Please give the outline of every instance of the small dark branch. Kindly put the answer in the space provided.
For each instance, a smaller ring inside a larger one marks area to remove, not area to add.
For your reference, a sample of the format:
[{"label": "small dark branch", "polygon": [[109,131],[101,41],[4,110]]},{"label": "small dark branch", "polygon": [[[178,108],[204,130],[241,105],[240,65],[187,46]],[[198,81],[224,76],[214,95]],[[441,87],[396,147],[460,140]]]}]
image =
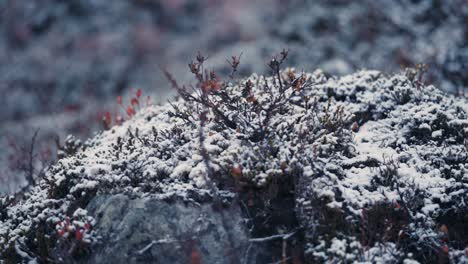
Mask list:
[{"label": "small dark branch", "polygon": [[28,181],[28,186],[33,186],[35,185],[34,172],[34,157],[35,159],[34,150],[38,134],[40,129],[36,129],[31,140],[31,143],[29,149],[28,163],[28,167],[26,177],[27,183]]},{"label": "small dark branch", "polygon": [[281,78],[280,69],[280,68],[282,64],[287,58],[288,54],[288,50],[284,49],[280,52],[280,56],[278,59],[278,56],[274,56],[271,60],[268,65],[276,76],[276,77],[278,80],[280,88],[280,93],[284,92],[283,87],[283,83]]},{"label": "small dark branch", "polygon": [[197,54],[196,58],[196,62],[192,61],[192,62],[188,64],[190,71],[196,78],[199,82],[199,83],[203,83],[204,77],[203,75],[204,73],[203,65],[204,63],[208,58],[203,56],[200,51]]},{"label": "small dark branch", "polygon": [[407,68],[405,72],[406,77],[408,78],[413,85],[414,86],[419,90],[424,84],[424,76],[425,74],[428,70],[428,65],[419,63],[414,67],[416,68]]},{"label": "small dark branch", "polygon": [[280,59],[279,64],[280,62],[280,66],[287,58],[289,50],[288,52],[288,50],[283,48],[283,49],[280,53],[281,58]]},{"label": "small dark branch", "polygon": [[402,206],[406,212],[408,216],[412,219],[414,218],[414,215],[410,209],[406,201],[405,200],[404,194],[402,193],[398,184],[397,182],[396,187],[397,193],[400,198],[400,203],[401,201]]},{"label": "small dark branch", "polygon": [[170,83],[172,87],[178,91],[181,89],[176,80],[173,76],[167,69],[163,69],[164,74],[166,78],[167,78]]},{"label": "small dark branch", "polygon": [[193,115],[187,111],[183,111],[176,105],[169,101],[169,105],[173,107],[174,111],[173,113],[170,113],[174,116],[180,118],[188,123],[192,124],[190,125],[195,125],[191,118],[193,118]]},{"label": "small dark branch", "polygon": [[168,71],[165,68],[164,70],[164,74],[166,78],[167,78],[173,89],[175,89],[177,92],[184,100],[189,101],[195,101],[195,97],[194,97],[186,90],[185,86],[179,86],[176,80],[172,74]]},{"label": "small dark branch", "polygon": [[272,71],[277,77],[281,91],[283,89],[282,84],[280,77],[280,68],[279,63],[276,57],[273,57],[269,63],[268,65]]},{"label": "small dark branch", "polygon": [[130,138],[134,138],[138,140],[139,142],[145,146],[149,146],[151,145],[146,139],[142,139],[139,134],[139,129],[137,128],[135,129],[135,133],[132,133],[131,128],[128,128],[128,132],[130,136]]},{"label": "small dark branch", "polygon": [[208,57],[204,57],[199,50],[196,57],[197,62],[201,65],[208,59]]},{"label": "small dark branch", "polygon": [[249,79],[245,84],[243,89],[242,90],[242,96],[247,99],[248,98],[252,96],[252,92],[253,84]]},{"label": "small dark branch", "polygon": [[191,73],[194,74],[197,80],[201,81],[202,77],[202,74],[200,72],[200,65],[192,61],[192,62],[188,64],[189,68]]},{"label": "small dark branch", "polygon": [[221,110],[215,107],[211,108],[216,116],[220,117],[223,121],[226,126],[232,129],[236,129],[237,126],[235,122],[231,120],[223,114]]},{"label": "small dark branch", "polygon": [[274,235],[267,237],[257,238],[253,238],[249,239],[249,242],[253,242],[258,243],[267,242],[273,240],[281,239],[283,240],[287,240],[296,234],[297,231],[295,231],[285,234],[280,234]]},{"label": "small dark branch", "polygon": [[418,64],[417,63],[416,68],[418,72],[418,78],[416,82],[416,86],[419,91],[421,87],[422,86],[424,85],[424,81],[423,79],[425,74],[428,70],[428,65],[426,64]]},{"label": "small dark branch", "polygon": [[243,53],[241,52],[239,56],[233,56],[231,57],[231,61],[227,60],[228,64],[230,65],[232,69],[230,75],[229,75],[232,80],[234,78],[234,74],[238,71],[238,67],[240,63],[240,59]]}]

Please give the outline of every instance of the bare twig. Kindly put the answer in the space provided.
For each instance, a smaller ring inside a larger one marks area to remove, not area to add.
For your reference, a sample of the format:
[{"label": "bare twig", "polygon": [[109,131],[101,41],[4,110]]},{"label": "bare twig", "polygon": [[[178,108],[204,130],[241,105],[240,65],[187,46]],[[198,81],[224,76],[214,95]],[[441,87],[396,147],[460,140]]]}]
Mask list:
[{"label": "bare twig", "polygon": [[151,241],[148,245],[141,249],[142,250],[137,251],[137,254],[141,255],[143,254],[150,249],[155,245],[160,244],[165,244],[179,242],[179,240],[166,238],[165,239],[155,240]]},{"label": "bare twig", "polygon": [[26,179],[28,183],[28,186],[33,186],[35,185],[34,172],[34,158],[35,160],[34,150],[38,134],[40,129],[38,129],[40,128],[36,129],[31,140],[31,143],[29,148],[28,159],[28,166],[26,175]]},{"label": "bare twig", "polygon": [[281,239],[283,240],[287,240],[296,234],[297,231],[295,231],[285,234],[281,234],[273,235],[268,237],[256,238],[249,239],[249,242],[258,243],[267,242],[273,240]]},{"label": "bare twig", "polygon": [[284,93],[283,86],[283,82],[281,78],[280,69],[280,67],[282,64],[287,58],[288,54],[288,50],[284,49],[280,52],[280,56],[279,60],[277,56],[274,56],[271,60],[268,65],[276,76],[278,80],[281,94],[283,91]]},{"label": "bare twig", "polygon": [[240,63],[240,59],[243,53],[241,52],[239,56],[233,56],[231,57],[231,61],[227,60],[228,64],[230,65],[232,69],[230,75],[229,75],[232,80],[234,78],[234,74],[238,71],[238,67]]}]

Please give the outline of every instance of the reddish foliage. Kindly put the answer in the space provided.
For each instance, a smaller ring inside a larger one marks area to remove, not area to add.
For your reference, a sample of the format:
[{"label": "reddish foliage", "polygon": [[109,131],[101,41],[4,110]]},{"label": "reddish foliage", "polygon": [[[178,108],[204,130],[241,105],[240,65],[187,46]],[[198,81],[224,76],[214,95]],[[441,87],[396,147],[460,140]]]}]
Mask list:
[{"label": "reddish foliage", "polygon": [[132,117],[135,113],[135,111],[133,107],[129,106],[128,105],[126,112],[129,117]]},{"label": "reddish foliage", "polygon": [[66,220],[65,226],[65,230],[68,231],[70,230],[70,221],[68,217]]},{"label": "reddish foliage", "polygon": [[65,112],[76,112],[81,109],[80,105],[76,104],[69,104],[64,107]]},{"label": "reddish foliage", "polygon": [[63,237],[65,233],[65,230],[64,229],[60,229],[58,232],[58,235],[61,237]]},{"label": "reddish foliage", "polygon": [[106,130],[110,128],[112,123],[112,117],[110,113],[111,112],[106,112],[103,117],[103,123]]},{"label": "reddish foliage", "polygon": [[199,264],[203,263],[201,261],[201,256],[200,252],[195,248],[197,247],[193,247],[191,252],[190,259],[190,264]]},{"label": "reddish foliage", "polygon": [[[65,221],[61,221],[57,223],[57,233],[60,237],[68,239],[73,237],[72,234],[74,234],[74,238],[79,242],[83,241],[85,234],[90,233],[92,228],[91,224],[87,222],[85,223],[83,227],[75,223],[73,224],[70,223],[70,219],[66,217]],[[68,234],[68,236],[64,235]]]},{"label": "reddish foliage", "polygon": [[357,122],[354,122],[352,125],[351,130],[354,132],[358,132],[359,130],[359,126]]},{"label": "reddish foliage", "polygon": [[232,176],[236,178],[242,176],[242,169],[239,165],[235,165],[231,170],[231,172]]},{"label": "reddish foliage", "polygon": [[446,245],[444,245],[444,247],[443,245],[441,249],[444,254],[448,254],[449,252],[449,247]]},{"label": "reddish foliage", "polygon": [[[123,104],[123,97],[121,96],[117,96],[117,102],[126,115],[130,118],[136,114],[137,108],[139,111],[140,107],[140,99],[143,93],[141,89],[136,89],[138,90],[134,93],[136,97],[132,97],[130,100],[130,104],[126,108]],[[124,119],[120,114],[116,113],[113,121],[112,119],[112,115],[110,112],[106,112],[102,117],[102,121],[105,129],[108,130],[112,126],[112,122],[114,121],[115,126],[116,125],[121,125],[124,120]],[[151,97],[147,95],[146,100],[146,105],[149,106],[151,105]],[[137,106],[138,108],[135,107]]]},{"label": "reddish foliage", "polygon": [[439,229],[439,231],[445,234],[448,234],[448,228],[444,223]]},{"label": "reddish foliage", "polygon": [[139,100],[136,98],[132,98],[131,100],[131,104],[132,106],[137,105],[139,105]]},{"label": "reddish foliage", "polygon": [[77,229],[75,232],[75,237],[78,241],[82,241],[83,237],[83,235],[82,231],[81,231]]}]

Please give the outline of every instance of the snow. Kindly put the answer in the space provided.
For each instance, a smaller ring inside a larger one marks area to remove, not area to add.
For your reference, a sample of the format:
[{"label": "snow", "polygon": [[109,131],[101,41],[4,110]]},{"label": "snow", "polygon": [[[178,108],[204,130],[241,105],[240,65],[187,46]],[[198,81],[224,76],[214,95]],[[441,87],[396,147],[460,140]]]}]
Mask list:
[{"label": "snow", "polygon": [[[385,76],[378,71],[362,71],[339,78],[335,77],[328,78],[320,71],[305,75],[311,80],[312,85],[299,92],[287,90],[286,96],[300,102],[286,104],[280,115],[276,114],[269,120],[269,137],[256,141],[250,139],[265,119],[264,110],[259,113],[237,112],[227,107],[220,109],[238,122],[238,129],[233,129],[212,121],[201,128],[206,138],[204,145],[210,157],[210,165],[218,180],[231,179],[231,171],[234,167],[241,170],[240,180],[256,188],[264,188],[276,177],[292,174],[300,180],[304,191],[297,194],[296,206],[300,209],[312,206],[317,200],[328,208],[347,214],[346,218],[355,221],[361,220],[363,210],[377,204],[403,202],[401,194],[409,195],[419,192],[423,203],[412,215],[426,223],[425,227],[416,226],[408,231],[415,235],[422,233],[434,234],[435,218],[446,210],[444,202],[452,202],[455,208],[463,208],[468,193],[466,181],[468,165],[462,159],[467,156],[461,132],[467,127],[467,113],[460,99],[445,95],[432,86],[428,86],[417,92],[404,75]],[[0,222],[0,251],[4,251],[10,244],[25,244],[28,235],[35,227],[35,222],[38,217],[54,230],[63,228],[59,223],[69,218],[79,228],[94,220],[78,202],[90,199],[96,194],[121,193],[137,196],[153,196],[159,199],[180,199],[193,202],[213,194],[208,187],[208,171],[200,152],[199,132],[201,123],[195,118],[192,124],[175,116],[170,105],[146,107],[130,120],[98,134],[86,142],[76,154],[64,157],[47,170],[45,179],[17,203],[6,209],[8,217]],[[330,255],[342,259],[387,261],[402,254],[396,245],[390,242],[381,247],[377,244],[364,249],[358,240],[351,236],[333,238],[324,245],[311,245],[307,250],[311,255],[326,258]],[[267,84],[274,86],[272,78],[253,75],[249,79],[257,85],[253,92],[260,105],[267,107],[278,93],[276,89],[270,94],[262,89]],[[238,96],[241,103],[250,106],[241,95],[241,87],[232,84],[224,89],[232,96]],[[410,91],[410,101],[402,104],[393,96],[395,91]],[[302,96],[317,99],[315,108],[306,109],[302,104]],[[195,110],[198,106],[179,100],[173,103],[184,109]],[[305,215],[299,220],[306,226],[314,222],[316,218]],[[94,242],[96,233],[85,234],[86,241]],[[229,197],[236,195],[229,190],[219,190]],[[349,119],[334,115],[341,109]],[[354,122],[358,123],[357,132],[350,129]],[[208,120],[214,120],[214,114],[210,113]],[[363,252],[365,257],[356,258]]]},{"label": "snow", "polygon": [[[345,100],[345,108],[349,113],[362,115],[362,112],[369,112],[368,119],[358,126],[357,132],[351,134],[351,146],[341,143],[343,148],[350,149],[350,154],[331,154],[315,167],[304,167],[304,177],[309,178],[311,182],[303,196],[297,198],[298,208],[305,207],[308,201],[326,197],[327,206],[345,212],[348,218],[360,221],[364,209],[380,204],[393,203],[402,203],[402,195],[405,203],[423,203],[413,211],[414,218],[423,221],[423,226],[413,225],[408,231],[416,237],[427,234],[425,239],[434,239],[435,233],[431,230],[436,227],[436,220],[448,210],[447,204],[452,205],[451,210],[465,210],[465,202],[468,197],[468,186],[466,182],[467,167],[466,160],[468,154],[464,145],[468,116],[466,99],[444,95],[432,86],[426,86],[419,92],[412,91],[409,83],[397,75],[372,81],[379,74],[374,72],[372,78],[368,72],[362,72],[328,81],[322,87],[333,87],[333,95],[349,97],[354,96],[355,100]],[[330,261],[337,256],[343,256],[343,240],[332,239],[328,245],[329,253],[324,253],[322,248],[311,247],[309,254]],[[359,261],[354,263],[394,262],[394,254],[386,254],[375,247],[365,250],[367,261]],[[410,89],[410,101],[403,104],[395,102],[394,91],[405,91]],[[384,246],[400,255],[399,249],[387,242]],[[317,221],[313,214],[301,220],[306,223]],[[326,97],[319,89],[313,91],[312,96]],[[419,198],[410,196],[419,193]],[[409,259],[405,259],[409,263],[415,260]]]},{"label": "snow", "polygon": [[331,242],[331,246],[328,248],[328,252],[335,255],[339,257],[345,257],[346,255],[346,242],[344,241],[342,241],[336,238],[333,238]]},{"label": "snow", "polygon": [[444,130],[435,130],[437,131],[433,131],[431,134],[431,137],[434,138],[438,138],[442,137],[443,131]]}]

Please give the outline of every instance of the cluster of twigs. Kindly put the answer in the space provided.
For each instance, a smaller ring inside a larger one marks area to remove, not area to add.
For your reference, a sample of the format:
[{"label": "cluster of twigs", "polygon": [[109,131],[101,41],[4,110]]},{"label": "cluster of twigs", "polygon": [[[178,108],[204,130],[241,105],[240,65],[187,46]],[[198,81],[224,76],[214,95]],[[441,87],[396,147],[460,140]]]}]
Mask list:
[{"label": "cluster of twigs", "polygon": [[[300,94],[302,89],[311,83],[304,73],[298,76],[290,70],[285,77],[280,70],[288,55],[288,50],[282,50],[279,55],[274,56],[267,65],[272,70],[272,82],[264,78],[262,88],[259,83],[255,84],[250,80],[240,83],[242,95],[234,94],[228,89],[229,83],[221,80],[213,70],[209,71],[205,69],[206,57],[198,53],[195,60],[188,64],[190,72],[195,76],[196,85],[179,85],[173,75],[165,70],[165,74],[172,86],[183,100],[193,107],[182,107],[173,103],[173,115],[193,124],[203,116],[204,109],[213,115],[216,122],[226,128],[237,130],[247,135],[248,139],[253,142],[258,142],[266,138],[269,132],[268,128],[272,117],[278,113],[285,112],[291,98],[295,92]],[[241,55],[232,57],[232,61],[228,61],[232,69],[230,75],[231,79],[238,70]],[[262,91],[254,91],[254,87]],[[257,95],[265,95],[262,99]]]}]

